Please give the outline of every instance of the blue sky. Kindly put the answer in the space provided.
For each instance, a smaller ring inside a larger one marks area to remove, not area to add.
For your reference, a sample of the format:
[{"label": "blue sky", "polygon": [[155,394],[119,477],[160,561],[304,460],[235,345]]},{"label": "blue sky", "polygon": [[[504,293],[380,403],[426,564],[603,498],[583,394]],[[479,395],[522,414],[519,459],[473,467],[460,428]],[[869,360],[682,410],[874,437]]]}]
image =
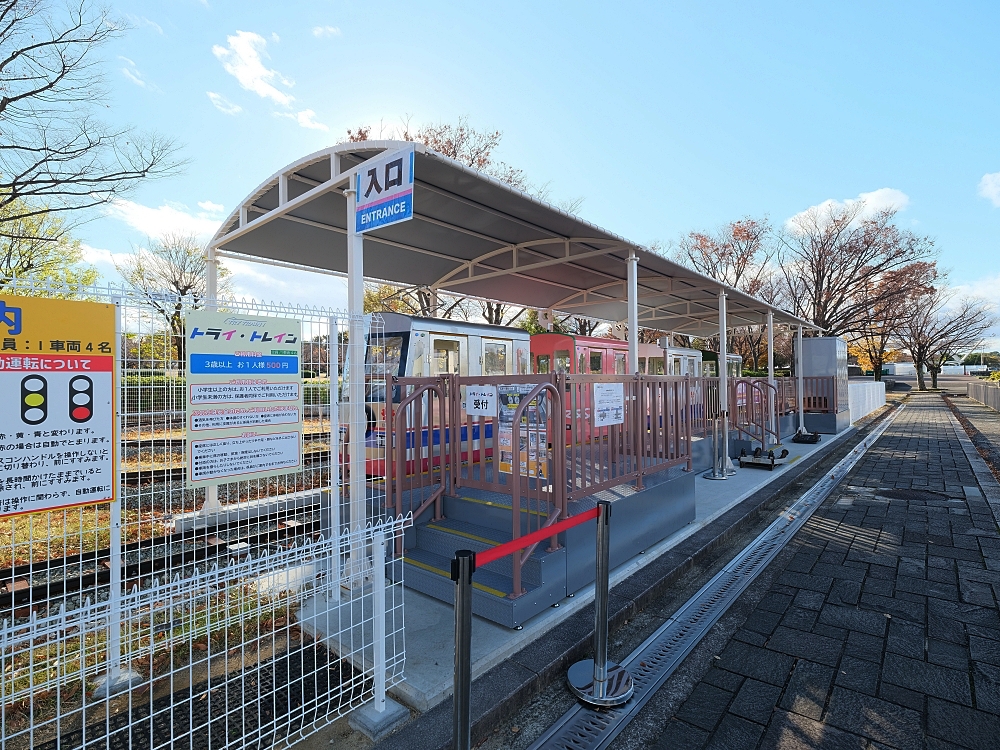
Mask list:
[{"label": "blue sky", "polygon": [[[995,298],[1000,281],[1000,201],[1000,4],[994,2],[506,3],[249,2],[162,0],[114,4],[134,28],[103,51],[113,92],[107,119],[157,130],[180,141],[189,164],[182,176],[148,183],[129,200],[78,231],[101,270],[112,279],[111,257],[170,227],[206,233],[261,181],[290,161],[341,139],[346,129],[364,123],[394,127],[407,115],[415,125],[468,118],[473,126],[504,131],[499,158],[524,169],[535,184],[549,183],[553,201],[583,196],[581,216],[637,242],[670,241],[691,230],[710,229],[731,219],[768,214],[776,225],[814,204],[872,194],[872,200],[901,205],[900,224],[935,238],[955,286]],[[343,306],[347,300],[341,281],[238,266],[235,291],[252,296]]]}]

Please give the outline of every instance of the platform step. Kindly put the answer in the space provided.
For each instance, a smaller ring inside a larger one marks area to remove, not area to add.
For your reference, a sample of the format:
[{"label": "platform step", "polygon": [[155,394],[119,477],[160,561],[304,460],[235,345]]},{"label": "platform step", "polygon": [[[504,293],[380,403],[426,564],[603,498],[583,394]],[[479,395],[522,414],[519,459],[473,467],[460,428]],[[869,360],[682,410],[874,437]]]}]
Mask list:
[{"label": "platform step", "polygon": [[[469,549],[477,553],[490,549],[510,540],[512,534],[492,528],[481,526],[464,521],[449,518],[427,523],[416,528],[416,548],[451,560],[459,549]],[[540,584],[547,580],[545,572],[552,565],[546,565],[546,557],[550,554],[545,551],[546,543],[542,543],[522,567],[522,579],[524,583]],[[507,577],[512,577],[512,560],[509,555],[480,568],[484,570],[489,570]]]},{"label": "platform step", "polygon": [[[428,573],[446,581],[449,585],[449,593],[453,594],[454,585],[451,579],[451,559],[418,548],[406,552],[404,556],[404,565]],[[486,569],[478,569],[474,575],[473,586],[475,590],[496,598],[504,598],[512,591],[512,582],[510,578]],[[410,575],[411,571],[407,569],[405,579],[409,585],[412,579]],[[527,589],[533,588],[530,584],[522,583],[523,587]]]}]

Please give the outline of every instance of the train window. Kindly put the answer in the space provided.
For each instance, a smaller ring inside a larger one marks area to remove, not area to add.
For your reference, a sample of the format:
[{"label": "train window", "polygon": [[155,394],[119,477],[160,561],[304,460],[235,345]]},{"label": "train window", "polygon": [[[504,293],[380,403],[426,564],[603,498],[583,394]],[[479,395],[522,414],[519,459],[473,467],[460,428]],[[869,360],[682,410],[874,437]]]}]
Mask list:
[{"label": "train window", "polygon": [[638,360],[639,373],[645,373],[646,369],[646,359],[643,357],[639,357]]},{"label": "train window", "polygon": [[664,359],[657,357],[650,357],[648,361],[649,365],[648,370],[648,374],[653,375],[664,375]]},{"label": "train window", "polygon": [[492,343],[488,342],[484,344],[484,359],[483,374],[488,376],[507,375],[507,345],[503,343]]},{"label": "train window", "polygon": [[587,362],[588,362],[586,349],[578,349],[579,355],[578,374],[586,374],[588,371]]},{"label": "train window", "polygon": [[626,363],[626,354],[623,352],[615,352],[614,354],[615,364],[615,374],[623,375],[627,372]]},{"label": "train window", "polygon": [[550,359],[549,355],[538,355],[536,359],[536,374],[548,374],[550,371]]},{"label": "train window", "polygon": [[529,350],[524,348],[518,347],[516,351],[517,374],[530,374],[530,359]]},{"label": "train window", "polygon": [[590,353],[589,361],[590,365],[589,372],[599,374],[602,372],[602,351],[595,351]]},{"label": "train window", "polygon": [[459,374],[459,343],[456,341],[436,339],[433,346],[434,356],[433,362],[435,367],[435,372],[431,374]]},{"label": "train window", "polygon": [[377,377],[390,377],[400,375],[399,367],[402,354],[403,338],[399,336],[389,336],[384,339],[381,345],[374,343],[370,344],[367,352],[370,375]]},{"label": "train window", "polygon": [[571,369],[570,355],[568,350],[556,350],[554,353],[554,368],[556,373],[569,373]]}]

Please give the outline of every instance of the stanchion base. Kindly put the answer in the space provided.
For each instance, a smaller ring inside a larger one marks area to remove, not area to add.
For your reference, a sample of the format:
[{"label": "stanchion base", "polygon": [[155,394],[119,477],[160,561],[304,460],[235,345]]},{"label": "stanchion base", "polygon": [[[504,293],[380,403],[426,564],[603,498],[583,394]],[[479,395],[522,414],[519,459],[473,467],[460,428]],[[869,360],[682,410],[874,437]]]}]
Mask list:
[{"label": "stanchion base", "polygon": [[587,659],[574,664],[568,669],[567,680],[570,690],[583,702],[589,705],[602,707],[622,705],[630,699],[634,691],[634,685],[631,675],[621,666],[612,662],[607,663],[607,678],[603,695],[599,695],[594,682],[594,661]]}]

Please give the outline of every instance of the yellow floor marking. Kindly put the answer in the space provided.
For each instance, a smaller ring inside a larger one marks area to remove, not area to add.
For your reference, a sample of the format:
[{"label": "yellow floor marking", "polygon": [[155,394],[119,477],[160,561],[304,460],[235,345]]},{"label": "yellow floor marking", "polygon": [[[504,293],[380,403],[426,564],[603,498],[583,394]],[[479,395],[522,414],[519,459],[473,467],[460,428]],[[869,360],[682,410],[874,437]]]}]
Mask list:
[{"label": "yellow floor marking", "polygon": [[[506,509],[510,509],[511,506],[505,504],[501,504],[466,496],[459,496],[460,499],[479,504]],[[548,515],[537,511],[527,509],[523,507],[519,509],[523,513],[529,513],[539,516]]]},{"label": "yellow floor marking", "polygon": [[[450,573],[430,565],[421,561],[415,560],[404,556],[404,562],[418,567],[425,570],[450,579]],[[498,590],[473,581],[473,587],[500,598],[506,597],[506,594]]]},{"label": "yellow floor marking", "polygon": [[440,530],[444,532],[453,534],[494,546],[500,545],[500,542],[465,532],[429,523],[426,528]]}]

